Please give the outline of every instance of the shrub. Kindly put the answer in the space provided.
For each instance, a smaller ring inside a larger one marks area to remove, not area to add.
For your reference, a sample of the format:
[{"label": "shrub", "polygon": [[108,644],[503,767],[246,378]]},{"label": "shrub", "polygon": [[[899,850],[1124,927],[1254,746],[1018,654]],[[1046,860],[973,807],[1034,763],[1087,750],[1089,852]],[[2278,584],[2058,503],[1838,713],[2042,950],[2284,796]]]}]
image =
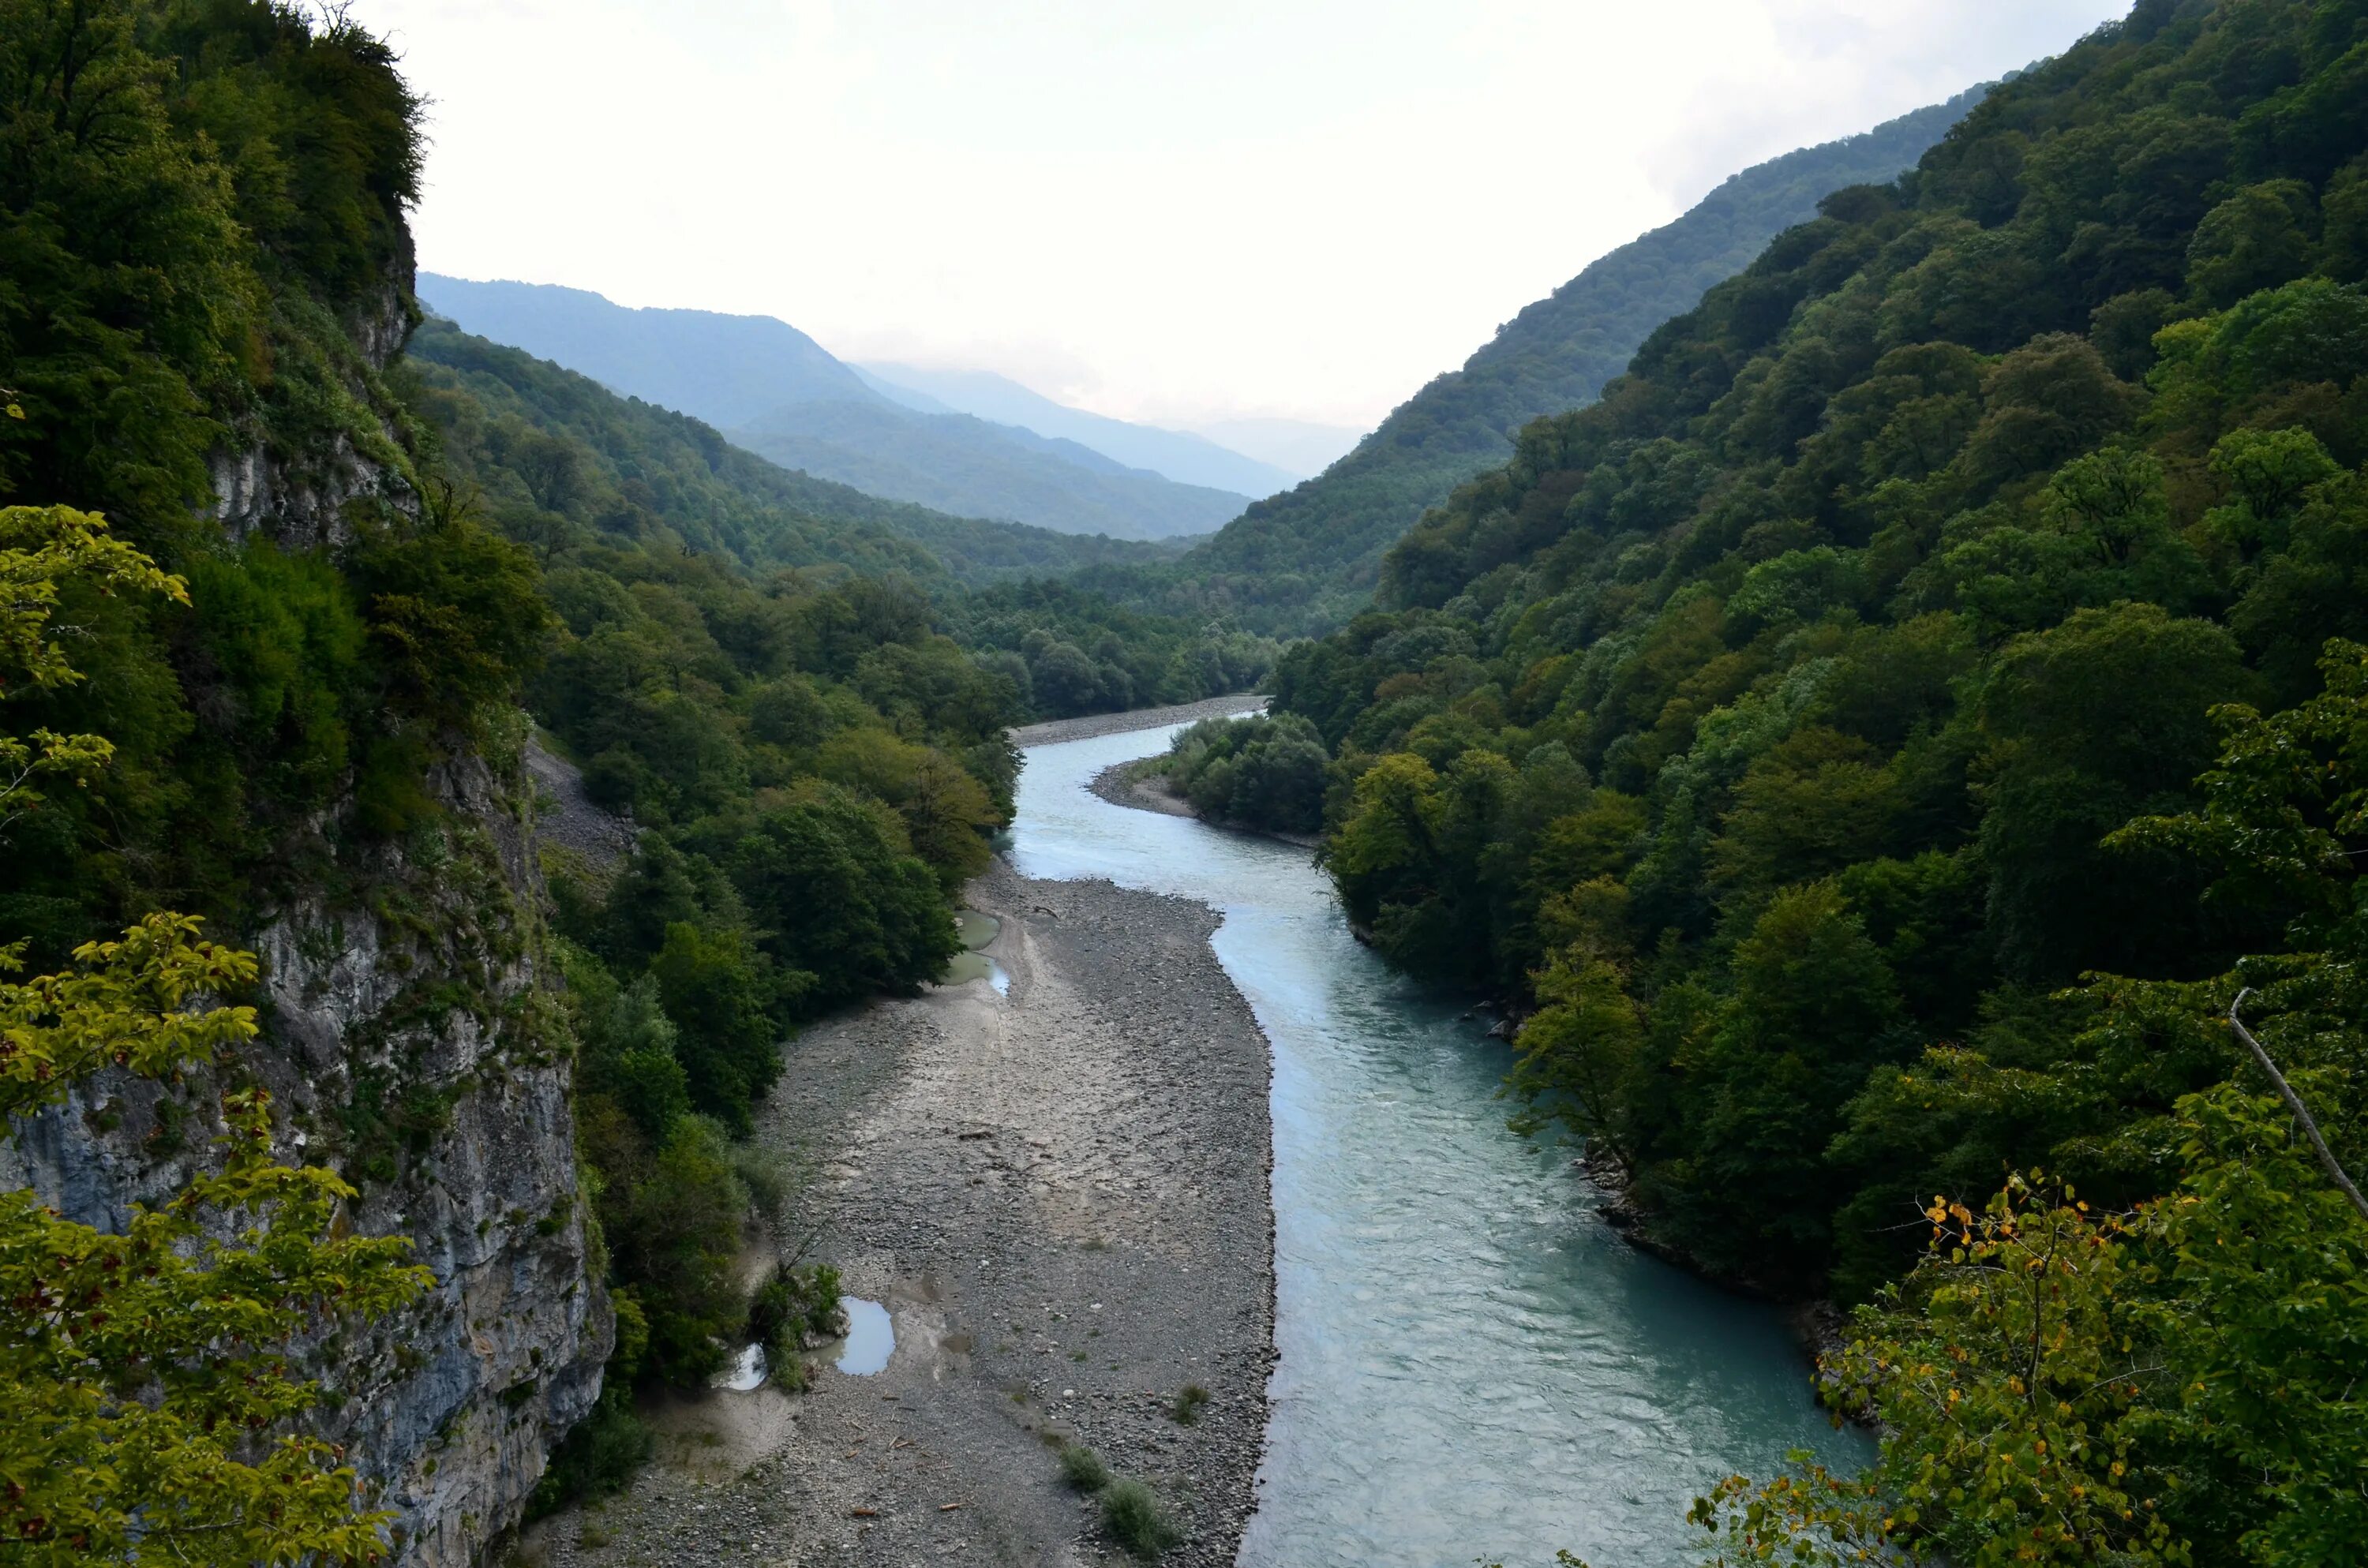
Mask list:
[{"label": "shrub", "polygon": [[1139,1558],[1153,1559],[1182,1541],[1184,1533],[1146,1484],[1131,1477],[1111,1481],[1102,1494],[1103,1525],[1109,1535]]},{"label": "shrub", "polygon": [[1188,1384],[1179,1392],[1171,1406],[1170,1416],[1178,1425],[1190,1426],[1197,1424],[1203,1409],[1211,1400],[1210,1392],[1199,1384]]},{"label": "shrub", "polygon": [[839,1332],[843,1322],[840,1311],[840,1277],[836,1269],[822,1264],[802,1272],[778,1263],[772,1275],[752,1296],[746,1326],[746,1338],[763,1346],[775,1381],[794,1392],[803,1384],[798,1373],[798,1358],[809,1335],[827,1337]]},{"label": "shrub", "polygon": [[1081,1444],[1064,1443],[1059,1450],[1058,1459],[1064,1480],[1075,1489],[1089,1494],[1099,1493],[1110,1484],[1111,1475],[1105,1462],[1096,1451]]}]

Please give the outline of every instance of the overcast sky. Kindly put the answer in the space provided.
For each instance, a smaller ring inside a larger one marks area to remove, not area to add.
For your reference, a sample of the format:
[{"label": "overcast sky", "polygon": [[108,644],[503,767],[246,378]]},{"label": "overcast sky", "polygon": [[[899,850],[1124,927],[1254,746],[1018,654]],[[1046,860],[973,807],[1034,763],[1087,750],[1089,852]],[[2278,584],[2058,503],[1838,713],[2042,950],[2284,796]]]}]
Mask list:
[{"label": "overcast sky", "polygon": [[1123,417],[1178,423],[1249,414],[1366,426],[1598,255],[1675,216],[1731,172],[1795,147],[1851,133],[2050,53],[2127,8],[2123,0],[359,0],[356,17],[389,34],[431,106],[427,193],[416,219],[422,266],[447,273],[581,286],[625,302],[780,315],[843,357],[997,369],[1055,397]]}]

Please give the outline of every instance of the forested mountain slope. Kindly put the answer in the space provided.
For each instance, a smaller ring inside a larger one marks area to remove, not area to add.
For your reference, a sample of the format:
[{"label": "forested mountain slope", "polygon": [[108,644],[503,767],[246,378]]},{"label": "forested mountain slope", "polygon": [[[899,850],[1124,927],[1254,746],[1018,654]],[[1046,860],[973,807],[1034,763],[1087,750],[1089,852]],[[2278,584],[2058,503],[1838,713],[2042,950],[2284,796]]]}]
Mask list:
[{"label": "forested mountain slope", "polygon": [[928,585],[951,580],[970,586],[1018,576],[1060,577],[1087,563],[1156,561],[1163,547],[945,515],[783,469],[738,448],[698,419],[610,392],[587,378],[431,319],[410,340],[404,369],[416,386],[412,397],[445,431],[444,454],[457,471],[492,486],[495,470],[509,477],[509,489],[487,494],[512,536],[531,539],[555,517],[575,517],[635,540],[666,529],[689,549],[723,551],[753,570],[834,563],[862,573],[902,572]]},{"label": "forested mountain slope", "polygon": [[1247,496],[1175,483],[1076,443],[954,413],[925,414],[886,398],[804,335],[777,320],[695,311],[628,309],[586,290],[517,283],[479,283],[429,276],[422,300],[466,330],[590,377],[612,390],[704,421],[780,465],[881,496],[961,516],[1015,521],[1061,532],[1144,540],[1211,532],[1238,512]]},{"label": "forested mountain slope", "polygon": [[1342,460],[1298,487],[1260,502],[1196,550],[1177,574],[1211,604],[1235,608],[1247,620],[1269,630],[1321,631],[1338,625],[1368,601],[1382,551],[1458,484],[1509,456],[1514,435],[1527,421],[1590,402],[1660,323],[1693,305],[1706,288],[1741,269],[1775,234],[1811,217],[1820,198],[1845,186],[1889,179],[1916,162],[1979,97],[1973,91],[1843,140],[1793,152],[1732,176],[1680,218],[1600,257],[1547,298],[1527,306],[1462,366],[1428,382]]},{"label": "forested mountain slope", "polygon": [[[0,10],[0,1016],[6,1017],[7,1137],[0,1142],[0,1324],[12,1417],[0,1433],[0,1532],[27,1562],[398,1560],[459,1566],[522,1511],[547,1446],[592,1408],[614,1334],[578,1159],[568,1031],[550,991],[514,693],[547,625],[529,560],[470,518],[427,508],[417,426],[383,378],[413,320],[406,209],[418,189],[417,106],[383,43],[346,20],[260,3],[90,3]],[[337,1534],[359,1506],[385,1514]]]},{"label": "forested mountain slope", "polygon": [[[454,499],[549,560],[578,548],[622,551],[664,561],[709,556],[696,566],[666,567],[707,582],[757,584],[791,573],[799,595],[842,581],[848,574],[895,584],[896,625],[922,624],[951,635],[1008,681],[1014,718],[1064,717],[1245,690],[1270,667],[1275,645],[1221,623],[1129,609],[1060,582],[1093,562],[1143,562],[1173,549],[937,514],[784,470],[729,443],[700,421],[615,394],[585,378],[431,320],[422,326],[388,380],[433,434],[437,483],[455,485]],[[702,766],[698,746],[669,752],[662,745],[650,761],[662,771]],[[611,803],[643,806],[635,788],[620,785]]]},{"label": "forested mountain slope", "polygon": [[[739,1260],[778,1176],[739,1139],[796,1026],[830,1007],[934,980],[957,945],[952,908],[1011,807],[1009,724],[1029,716],[1030,686],[1091,702],[1255,673],[1265,650],[1201,626],[1116,614],[1037,583],[965,611],[977,653],[946,634],[971,582],[1121,547],[923,514],[774,470],[707,430],[490,344],[417,325],[407,212],[419,187],[420,109],[389,47],[347,17],[252,0],[35,0],[0,17],[0,1367],[18,1418],[0,1426],[0,1534],[31,1560],[472,1563],[529,1507],[619,1480],[648,1446],[633,1412],[637,1385],[696,1385],[757,1328]],[[639,831],[618,865],[543,853],[525,754],[537,727]]]},{"label": "forested mountain slope", "polygon": [[1206,437],[1111,418],[1060,403],[1003,376],[985,371],[936,369],[898,364],[872,364],[856,368],[882,395],[926,412],[961,412],[992,422],[1078,443],[1124,466],[1154,472],[1175,481],[1256,497],[1268,495],[1292,483],[1299,475],[1229,449]]},{"label": "forested mountain slope", "polygon": [[1076,442],[958,414],[928,415],[887,403],[822,402],[784,406],[729,429],[730,438],[775,462],[874,494],[936,508],[1003,518],[1066,532],[1148,541],[1212,532],[1238,513],[1248,498],[1231,492],[1178,483],[1145,470],[1130,468]]},{"label": "forested mountain slope", "polygon": [[1805,1515],[1954,1562],[2338,1563],[2368,1537],[2368,1223],[2329,1177],[2226,1022],[2236,1001],[2353,1174],[2368,1166],[2368,1000],[2360,989],[2368,648],[2368,5],[2144,0],[2127,19],[1992,94],[1899,182],[1845,188],[1650,339],[1595,405],[1530,425],[1510,464],[1467,484],[1388,552],[1378,611],[1287,655],[1274,691],[1335,750],[1326,856],[1351,916],[1399,964],[1517,999],[1528,1012],[1514,1083],[1538,1115],[1578,1126],[1656,1235],[1728,1276],[1879,1302],[1830,1369],[1836,1397],[1888,1426],[1875,1513],[1815,1485],[1737,1527],[1777,1534]]}]

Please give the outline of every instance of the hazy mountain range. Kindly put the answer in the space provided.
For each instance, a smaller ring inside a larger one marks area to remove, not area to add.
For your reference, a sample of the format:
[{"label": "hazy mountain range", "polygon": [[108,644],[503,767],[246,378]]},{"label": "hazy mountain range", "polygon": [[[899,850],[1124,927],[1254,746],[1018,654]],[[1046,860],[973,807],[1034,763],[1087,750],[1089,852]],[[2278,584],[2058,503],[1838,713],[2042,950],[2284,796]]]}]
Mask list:
[{"label": "hazy mountain range", "polygon": [[1257,496],[1273,494],[1310,476],[1315,469],[1290,470],[1233,451],[1203,436],[1125,422],[1062,404],[991,371],[927,369],[904,365],[874,363],[853,367],[878,392],[922,412],[962,414],[1048,437],[1070,439],[1128,467],[1151,471],[1175,481]]},{"label": "hazy mountain range", "polygon": [[1845,186],[1887,180],[1910,165],[1979,99],[1978,89],[1844,140],[1794,152],[1735,175],[1679,219],[1598,259],[1552,295],[1527,307],[1457,369],[1433,379],[1342,457],[1349,432],[1292,421],[1242,420],[1219,428],[1266,452],[1255,458],[1202,435],[1133,424],[1069,407],[995,373],[842,362],[798,329],[773,318],[669,309],[630,309],[578,289],[420,275],[421,301],[465,329],[568,367],[626,394],[700,418],[773,462],[876,495],[960,516],[1008,519],[1066,532],[1146,540],[1215,535],[1164,573],[1196,611],[1226,610],[1270,631],[1313,631],[1338,621],[1366,599],[1382,551],[1464,481],[1504,460],[1523,423],[1590,402],[1656,328]]},{"label": "hazy mountain range", "polygon": [[[423,304],[468,331],[569,368],[624,394],[707,421],[749,449],[814,476],[959,516],[999,518],[1074,533],[1144,540],[1208,533],[1237,515],[1253,497],[1288,485],[1293,475],[1192,436],[1140,426],[1066,408],[999,377],[909,371],[869,376],[838,360],[804,334],[777,319],[688,310],[626,308],[587,290],[510,281],[474,281],[422,272],[416,289]],[[1025,418],[979,417],[985,407]]]}]

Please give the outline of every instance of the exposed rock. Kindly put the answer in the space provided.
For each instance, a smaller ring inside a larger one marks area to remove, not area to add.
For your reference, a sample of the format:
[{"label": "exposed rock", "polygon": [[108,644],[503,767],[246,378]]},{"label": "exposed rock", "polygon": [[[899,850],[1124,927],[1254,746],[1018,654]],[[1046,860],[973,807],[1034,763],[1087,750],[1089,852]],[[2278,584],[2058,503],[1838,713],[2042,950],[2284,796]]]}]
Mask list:
[{"label": "exposed rock", "polygon": [[638,831],[631,819],[605,810],[589,797],[577,767],[546,749],[537,738],[527,743],[524,764],[541,799],[536,817],[537,840],[580,857],[598,874],[633,851]]},{"label": "exposed rock", "polygon": [[[359,898],[334,903],[309,895],[279,911],[251,940],[263,962],[267,1030],[244,1064],[273,1092],[282,1159],[335,1165],[363,1189],[352,1217],[362,1233],[405,1235],[435,1283],[414,1306],[310,1347],[309,1369],[334,1394],[321,1425],[397,1513],[398,1562],[436,1568],[472,1562],[491,1536],[515,1523],[554,1442],[596,1400],[612,1329],[606,1299],[587,1277],[585,1207],[578,1195],[566,1059],[550,1047],[533,960],[540,895],[522,790],[506,787],[481,758],[467,757],[435,769],[429,786],[449,813],[442,824],[354,856]],[[164,1201],[215,1154],[220,1085],[199,1074],[179,1090],[113,1074],[87,1083],[67,1104],[22,1121],[0,1152],[0,1182],[31,1187],[71,1219],[120,1229],[134,1203]]]},{"label": "exposed rock", "polygon": [[[303,831],[299,864],[335,864],[332,877],[309,879],[252,931],[222,933],[261,957],[266,1030],[241,1066],[272,1091],[282,1159],[335,1166],[362,1190],[351,1218],[363,1233],[404,1235],[435,1283],[412,1307],[302,1348],[326,1394],[319,1424],[395,1513],[395,1568],[460,1568],[518,1520],[552,1444],[596,1402],[613,1330],[608,1301],[587,1267],[586,1206],[578,1189],[568,1058],[537,974],[543,890],[534,851],[532,790],[521,760],[501,769],[461,747],[426,781],[442,812],[392,842],[350,834],[340,812]],[[407,246],[379,298],[302,327],[347,386],[359,424],[293,452],[263,436],[214,458],[215,515],[233,540],[256,532],[297,549],[347,540],[358,506],[418,512],[401,455],[373,382],[416,323]],[[68,1103],[17,1123],[0,1144],[0,1184],[32,1187],[71,1220],[120,1230],[135,1204],[166,1199],[218,1153],[220,1085],[202,1073],[172,1088],[114,1073],[84,1084]]]}]

